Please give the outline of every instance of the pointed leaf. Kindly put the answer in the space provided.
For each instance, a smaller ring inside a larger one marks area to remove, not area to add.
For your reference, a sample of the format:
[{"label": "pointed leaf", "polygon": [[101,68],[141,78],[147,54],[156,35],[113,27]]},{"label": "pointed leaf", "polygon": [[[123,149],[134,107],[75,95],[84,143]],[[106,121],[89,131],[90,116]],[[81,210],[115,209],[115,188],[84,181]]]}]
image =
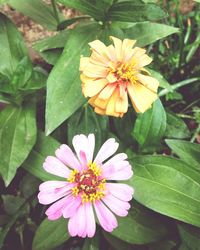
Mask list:
[{"label": "pointed leaf", "polygon": [[46,131],[47,135],[49,134],[56,128],[64,121],[72,115],[86,100],[82,95],[80,77],[79,69],[80,55],[88,55],[89,49],[88,42],[95,40],[97,35],[100,31],[101,28],[99,24],[91,23],[89,24],[84,24],[77,27],[72,31],[66,44],[62,55],[54,67],[52,71],[49,76],[47,83],[47,90],[46,113]]}]

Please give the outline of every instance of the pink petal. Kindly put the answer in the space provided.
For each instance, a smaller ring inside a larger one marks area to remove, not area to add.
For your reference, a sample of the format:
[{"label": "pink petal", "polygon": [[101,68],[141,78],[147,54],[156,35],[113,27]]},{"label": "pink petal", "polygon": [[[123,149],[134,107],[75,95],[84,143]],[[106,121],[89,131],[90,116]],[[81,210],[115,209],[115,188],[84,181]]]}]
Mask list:
[{"label": "pink petal", "polygon": [[106,169],[104,168],[111,166],[109,165],[113,165],[125,160],[126,158],[127,160],[127,155],[124,153],[121,153],[117,154],[114,156],[112,158],[102,165],[102,169]]},{"label": "pink petal", "polygon": [[130,204],[128,202],[122,201],[111,195],[107,195],[103,198],[102,199],[107,206],[117,215],[122,217],[127,216],[128,212],[126,211],[130,208]]},{"label": "pink petal", "polygon": [[57,158],[61,161],[66,165],[74,169],[76,169],[81,170],[81,166],[80,163],[72,151],[67,145],[63,144],[64,145],[61,145],[59,149],[57,149],[55,153]]},{"label": "pink petal", "polygon": [[48,217],[49,220],[56,220],[62,216],[62,209],[65,204],[66,204],[68,197],[65,197],[60,200],[56,202],[47,209],[45,213]]},{"label": "pink petal", "polygon": [[78,208],[81,204],[81,199],[78,195],[78,197],[75,197],[71,196],[66,205],[63,209],[62,212],[64,218],[68,218],[74,216],[74,215],[77,211]]},{"label": "pink petal", "polygon": [[104,229],[105,230],[109,232],[114,231],[112,230],[118,226],[118,225],[117,221],[115,217],[111,211],[100,201],[96,201],[94,204],[95,209],[96,213],[97,216],[100,223],[100,224]]},{"label": "pink petal", "polygon": [[55,157],[51,156],[48,156],[43,164],[43,168],[48,172],[54,175],[60,176],[61,177],[68,178],[69,176],[70,170],[59,160]]},{"label": "pink petal", "polygon": [[77,223],[78,225],[77,220],[77,213],[75,213],[73,217],[70,217],[68,224],[68,228],[69,234],[73,237],[75,237],[78,233],[78,228]]},{"label": "pink petal", "polygon": [[87,228],[87,224],[86,226],[87,221],[87,217],[86,217],[84,204],[81,204],[78,209],[77,212],[77,219],[78,227],[78,231],[77,233],[79,237],[83,237],[86,236],[87,230],[86,232]]},{"label": "pink petal", "polygon": [[105,173],[104,171],[102,174],[102,176],[108,180],[127,180],[131,178],[133,174],[133,173],[132,169],[130,165],[127,165],[126,168],[121,168],[123,169],[116,170],[115,166],[111,166],[108,170],[107,168]]},{"label": "pink petal", "polygon": [[106,188],[108,191],[110,193],[117,198],[124,201],[130,201],[132,198],[134,192],[133,188],[126,184],[118,183],[106,183]]},{"label": "pink petal", "polygon": [[111,138],[109,139],[103,144],[98,153],[94,161],[95,162],[98,164],[100,164],[105,160],[114,154],[117,150],[119,145],[115,140],[114,138]]},{"label": "pink petal", "polygon": [[93,237],[95,233],[96,227],[95,219],[93,210],[92,205],[92,204],[88,202],[89,203],[85,203],[85,212],[87,223],[87,236],[89,237]]},{"label": "pink petal", "polygon": [[[93,155],[94,150],[95,142],[94,134],[89,134],[88,137],[82,134],[80,135],[75,135],[72,141],[74,148],[78,157],[82,164],[82,158],[81,160],[80,153],[81,151],[85,153],[87,162],[92,161]],[[84,162],[83,163],[84,165]]]},{"label": "pink petal", "polygon": [[45,182],[41,184],[40,183],[39,190],[40,191],[49,192],[53,191],[57,188],[60,188],[65,186],[69,184],[65,181],[47,181]]},{"label": "pink petal", "polygon": [[64,196],[68,195],[71,191],[71,185],[66,185],[66,186],[58,188],[54,188],[56,189],[50,191],[48,190],[43,191],[39,192],[38,196],[39,202],[39,203],[44,204],[44,205],[49,204],[63,197]]}]

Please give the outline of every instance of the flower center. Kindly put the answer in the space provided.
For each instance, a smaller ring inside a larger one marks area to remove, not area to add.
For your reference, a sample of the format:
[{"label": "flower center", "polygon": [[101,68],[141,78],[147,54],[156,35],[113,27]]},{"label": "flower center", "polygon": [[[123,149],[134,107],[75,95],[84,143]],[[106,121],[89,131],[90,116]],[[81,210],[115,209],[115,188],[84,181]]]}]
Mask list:
[{"label": "flower center", "polygon": [[101,177],[101,169],[96,165],[96,163],[92,163],[92,162],[87,164],[87,170],[80,172],[77,170],[73,170],[70,175],[68,179],[68,181],[75,184],[75,187],[72,188],[72,192],[73,196],[78,196],[79,194],[82,199],[82,202],[93,202],[102,198],[104,195],[103,191],[105,190],[105,181],[106,180]]},{"label": "flower center", "polygon": [[128,82],[126,81],[135,82],[137,79],[137,71],[138,70],[134,69],[134,64],[121,64],[114,72],[115,76],[120,80],[123,82]]}]

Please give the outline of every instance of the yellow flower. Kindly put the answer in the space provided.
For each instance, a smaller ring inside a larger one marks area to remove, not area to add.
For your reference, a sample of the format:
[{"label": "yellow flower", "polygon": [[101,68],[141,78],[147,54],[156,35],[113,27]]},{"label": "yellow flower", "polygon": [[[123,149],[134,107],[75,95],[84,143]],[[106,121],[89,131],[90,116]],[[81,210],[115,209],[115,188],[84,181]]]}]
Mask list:
[{"label": "yellow flower", "polygon": [[89,44],[91,48],[92,52],[90,57],[81,57],[80,66],[82,86],[82,90],[85,97],[90,97],[89,102],[94,108],[95,112],[102,115],[109,115],[118,117],[122,117],[128,110],[128,95],[136,112],[145,112],[157,98],[157,90],[159,83],[155,78],[151,77],[149,72],[143,67],[151,63],[152,59],[146,54],[146,50],[138,47],[133,47],[137,40],[124,39],[123,41],[117,38],[111,36],[112,41],[114,42],[114,46],[112,45],[107,46],[99,40],[95,40]]}]

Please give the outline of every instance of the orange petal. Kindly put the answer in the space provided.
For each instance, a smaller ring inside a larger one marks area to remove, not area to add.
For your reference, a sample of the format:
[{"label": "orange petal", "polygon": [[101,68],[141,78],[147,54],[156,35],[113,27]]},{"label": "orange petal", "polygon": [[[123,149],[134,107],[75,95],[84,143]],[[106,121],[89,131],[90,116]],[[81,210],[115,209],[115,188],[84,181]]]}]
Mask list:
[{"label": "orange petal", "polygon": [[105,100],[101,99],[97,97],[94,102],[94,106],[97,107],[102,108],[100,109],[105,109],[108,103],[109,99]]},{"label": "orange petal", "polygon": [[98,107],[95,107],[94,110],[97,114],[104,115],[105,115],[105,109],[102,109]]},{"label": "orange petal", "polygon": [[97,95],[108,83],[109,82],[105,79],[99,79],[97,80],[92,81],[87,81],[87,83],[83,84],[82,88],[84,96],[87,97],[91,97]]},{"label": "orange petal", "polygon": [[157,92],[157,91],[159,84],[158,80],[150,76],[145,75],[141,74],[138,74],[137,77],[140,82],[146,87],[152,91]]},{"label": "orange petal", "polygon": [[110,98],[110,97],[113,93],[116,87],[116,84],[109,84],[100,92],[99,97],[99,98],[105,100],[109,98]]},{"label": "orange petal", "polygon": [[141,84],[139,83],[131,84],[131,83],[127,85],[128,93],[130,97],[132,103],[137,112],[141,112],[141,113],[145,112],[148,108],[150,108],[152,103],[157,99],[157,94],[153,92]]}]

